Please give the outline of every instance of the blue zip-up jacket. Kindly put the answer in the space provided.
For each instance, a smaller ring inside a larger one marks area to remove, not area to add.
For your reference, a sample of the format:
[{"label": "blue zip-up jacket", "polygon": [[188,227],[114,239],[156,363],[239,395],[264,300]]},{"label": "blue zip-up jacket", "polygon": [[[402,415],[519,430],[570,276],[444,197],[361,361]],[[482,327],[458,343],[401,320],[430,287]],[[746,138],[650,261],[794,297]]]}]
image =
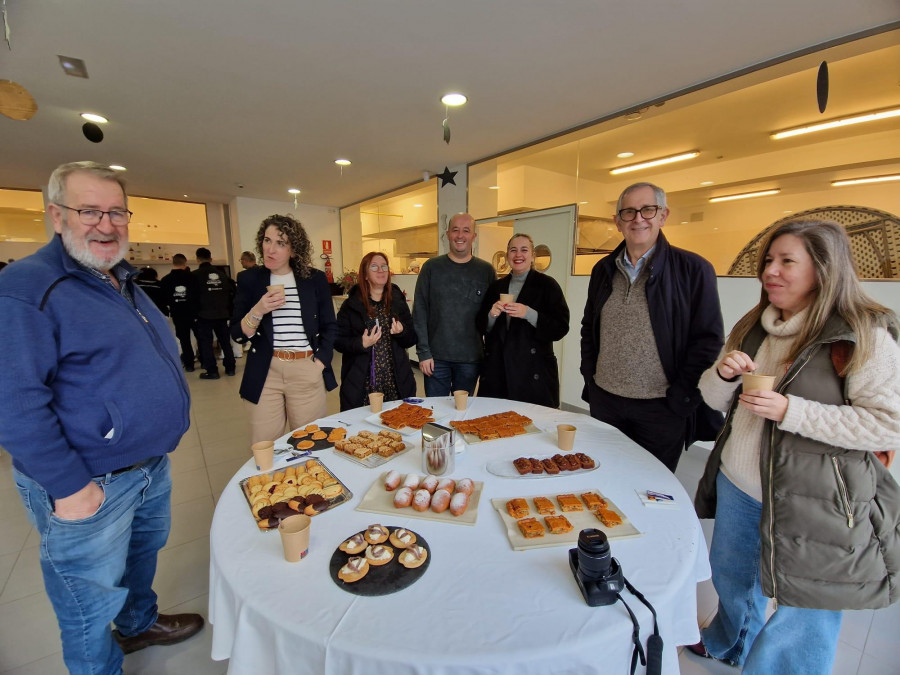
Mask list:
[{"label": "blue zip-up jacket", "polygon": [[174,338],[162,314],[132,279],[137,271],[125,262],[119,264],[129,271],[127,282],[135,303],[134,307],[112,287],[82,268],[67,254],[58,235],[38,252],[7,267],[0,277],[0,444],[12,454],[14,467],[36,481],[55,499],[69,496],[85,486],[91,478],[174,450],[189,425],[189,396]]}]

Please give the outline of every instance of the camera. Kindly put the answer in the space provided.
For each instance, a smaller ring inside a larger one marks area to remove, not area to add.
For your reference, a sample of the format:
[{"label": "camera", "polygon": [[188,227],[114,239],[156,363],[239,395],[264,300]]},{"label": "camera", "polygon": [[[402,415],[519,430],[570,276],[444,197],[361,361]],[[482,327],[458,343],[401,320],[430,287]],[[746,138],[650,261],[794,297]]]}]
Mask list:
[{"label": "camera", "polygon": [[617,601],[618,595],[625,587],[623,571],[617,560],[611,556],[607,535],[601,530],[590,528],[582,530],[579,534],[577,548],[569,549],[569,563],[576,581],[588,605],[593,606],[611,605]]}]

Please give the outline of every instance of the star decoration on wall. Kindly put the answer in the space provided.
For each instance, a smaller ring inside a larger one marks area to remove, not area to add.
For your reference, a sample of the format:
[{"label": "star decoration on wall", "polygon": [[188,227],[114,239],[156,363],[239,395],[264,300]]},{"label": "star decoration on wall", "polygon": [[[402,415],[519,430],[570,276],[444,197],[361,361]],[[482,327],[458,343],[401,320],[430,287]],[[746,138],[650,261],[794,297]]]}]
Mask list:
[{"label": "star decoration on wall", "polygon": [[443,172],[434,175],[442,181],[440,187],[444,187],[449,184],[456,185],[454,178],[457,175],[458,171],[451,172],[446,165]]}]

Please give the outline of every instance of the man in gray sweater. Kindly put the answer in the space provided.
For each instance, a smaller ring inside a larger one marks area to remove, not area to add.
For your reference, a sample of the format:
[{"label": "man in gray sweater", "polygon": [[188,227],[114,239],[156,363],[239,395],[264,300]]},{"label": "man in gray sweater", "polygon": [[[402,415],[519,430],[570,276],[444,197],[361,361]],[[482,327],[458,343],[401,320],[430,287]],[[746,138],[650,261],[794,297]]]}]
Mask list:
[{"label": "man in gray sweater", "polygon": [[425,377],[425,392],[427,396],[448,396],[452,391],[465,390],[473,396],[483,355],[483,341],[474,321],[487,288],[496,279],[493,267],[487,262],[473,256],[473,244],[477,234],[474,218],[468,213],[460,213],[450,218],[446,233],[449,244],[449,253],[426,261],[421,270],[416,285],[413,318],[418,340],[417,347],[420,368]]}]

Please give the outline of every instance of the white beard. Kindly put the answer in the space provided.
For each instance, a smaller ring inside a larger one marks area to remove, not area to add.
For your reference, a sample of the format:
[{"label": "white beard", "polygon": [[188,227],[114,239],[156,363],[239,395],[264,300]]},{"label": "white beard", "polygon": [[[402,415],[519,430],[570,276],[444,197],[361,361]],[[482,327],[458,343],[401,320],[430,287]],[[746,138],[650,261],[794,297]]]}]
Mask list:
[{"label": "white beard", "polygon": [[127,230],[123,236],[118,234],[119,248],[109,259],[98,257],[91,252],[89,246],[90,236],[80,241],[75,241],[71,230],[67,224],[63,224],[61,235],[64,247],[69,255],[78,262],[90,268],[106,272],[118,263],[123,260],[128,250],[129,240]]}]

